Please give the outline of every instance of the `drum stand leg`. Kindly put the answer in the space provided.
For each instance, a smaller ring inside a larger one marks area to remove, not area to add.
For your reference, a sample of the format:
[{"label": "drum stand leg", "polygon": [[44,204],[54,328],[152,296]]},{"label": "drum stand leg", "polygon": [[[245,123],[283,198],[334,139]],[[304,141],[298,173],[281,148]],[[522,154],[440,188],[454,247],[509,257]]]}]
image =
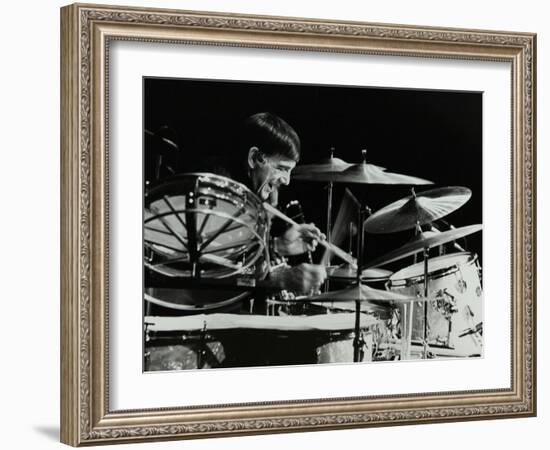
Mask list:
[{"label": "drum stand leg", "polygon": [[355,323],[355,328],[354,333],[355,335],[353,343],[354,351],[354,362],[361,362],[363,359],[363,346],[366,344],[362,336],[360,326],[361,302],[356,300]]},{"label": "drum stand leg", "polygon": [[430,352],[428,341],[428,303],[427,299],[428,295],[428,262],[429,248],[424,248],[423,257],[424,255],[424,289],[423,312],[423,359],[427,359]]},{"label": "drum stand leg", "polygon": [[[200,252],[199,247],[199,243],[197,239],[197,231],[196,214],[192,212],[186,211],[185,214],[186,219],[185,226],[187,230],[189,258],[192,266],[192,278],[200,278],[199,262]],[[194,192],[188,192],[186,198],[186,208],[191,209],[196,208]]]},{"label": "drum stand leg", "polygon": [[205,321],[203,325],[203,329],[201,331],[198,345],[197,354],[197,368],[202,369],[205,362],[206,356],[206,348],[207,344],[206,340],[207,326]]},{"label": "drum stand leg", "polygon": [[399,309],[401,317],[401,360],[408,360],[410,359],[412,331],[413,315],[414,305],[411,303],[403,303]]}]

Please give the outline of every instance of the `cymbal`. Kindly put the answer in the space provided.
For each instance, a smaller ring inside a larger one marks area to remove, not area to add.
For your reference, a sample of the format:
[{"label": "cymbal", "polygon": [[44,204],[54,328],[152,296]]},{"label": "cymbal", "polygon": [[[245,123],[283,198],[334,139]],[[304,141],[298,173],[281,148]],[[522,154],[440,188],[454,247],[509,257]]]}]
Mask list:
[{"label": "cymbal", "polygon": [[376,289],[360,284],[341,290],[329,292],[307,298],[305,301],[310,302],[340,302],[359,301],[363,302],[376,301],[383,301],[403,303],[404,302],[418,301],[422,300],[416,297],[408,296],[389,291]]},{"label": "cymbal", "polygon": [[400,231],[413,228],[418,224],[421,225],[432,222],[456,210],[466,203],[470,198],[472,194],[471,190],[465,187],[452,186],[434,189],[417,193],[412,190],[412,195],[394,202],[378,211],[369,217],[365,222],[365,230],[370,233],[387,233]]},{"label": "cymbal", "polygon": [[410,241],[401,247],[371,261],[366,264],[364,268],[376,267],[382,265],[387,264],[422,251],[425,249],[438,246],[455,240],[481,230],[482,224],[476,224],[439,232],[428,231],[419,234]]},{"label": "cymbal", "polygon": [[[376,303],[375,301],[362,301],[360,304],[360,312],[376,314],[378,318],[383,318],[387,319],[391,317],[391,312],[393,307],[394,306],[387,302]],[[335,302],[324,300],[319,302],[313,301],[309,304],[329,309],[342,315],[342,311],[356,311],[356,301],[337,301]]]},{"label": "cymbal", "polygon": [[342,171],[336,172],[304,173],[294,177],[296,179],[303,180],[327,182],[344,183],[373,184],[389,185],[394,184],[417,185],[434,184],[431,181],[411,176],[396,173],[386,172],[384,168],[371,164],[366,163],[366,150],[362,150],[363,162],[359,164],[354,164]]},{"label": "cymbal", "polygon": [[303,164],[296,167],[293,171],[293,177],[297,178],[303,175],[306,176],[322,173],[331,172],[338,173],[348,168],[353,165],[339,158],[331,157],[322,159],[319,163],[309,164]]},{"label": "cymbal", "polygon": [[[351,280],[355,280],[357,276],[357,270],[349,264],[345,263],[340,265],[327,267],[327,274],[329,278]],[[361,278],[362,281],[379,281],[387,279],[392,275],[392,272],[388,270],[377,268],[370,268],[362,271]]]}]

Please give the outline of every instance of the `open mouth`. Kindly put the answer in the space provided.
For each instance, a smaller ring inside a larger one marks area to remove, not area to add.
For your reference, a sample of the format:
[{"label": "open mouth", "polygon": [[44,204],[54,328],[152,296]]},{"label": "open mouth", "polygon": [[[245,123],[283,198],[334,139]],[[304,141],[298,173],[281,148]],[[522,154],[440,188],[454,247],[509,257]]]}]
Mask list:
[{"label": "open mouth", "polygon": [[261,195],[265,201],[268,197],[275,189],[275,187],[270,183],[266,183],[263,187],[261,191]]}]

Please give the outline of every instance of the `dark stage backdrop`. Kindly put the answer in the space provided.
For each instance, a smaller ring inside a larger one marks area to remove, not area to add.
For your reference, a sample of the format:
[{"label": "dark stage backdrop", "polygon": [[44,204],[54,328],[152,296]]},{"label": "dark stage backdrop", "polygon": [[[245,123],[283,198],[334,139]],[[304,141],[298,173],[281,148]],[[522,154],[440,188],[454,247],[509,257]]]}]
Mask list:
[{"label": "dark stage backdrop", "polygon": [[[406,89],[261,83],[144,78],[144,128],[155,133],[160,133],[176,143],[180,150],[170,150],[164,160],[172,165],[177,172],[184,172],[194,166],[198,159],[210,156],[231,154],[236,131],[245,117],[258,112],[269,111],[285,119],[299,134],[302,145],[301,163],[313,163],[328,155],[331,147],[336,149],[335,155],[351,163],[361,162],[361,149],[367,149],[367,162],[382,166],[389,171],[425,178],[434,182],[434,186],[417,186],[417,191],[446,186],[465,186],[472,190],[472,199],[461,208],[444,219],[458,227],[482,222],[482,92],[410,90]],[[280,206],[293,199],[301,201],[307,221],[315,222],[321,229],[326,230],[327,193],[325,184],[293,180],[288,188],[281,191]],[[410,194],[410,188],[403,186],[348,185],[354,194],[375,211],[392,202]],[[390,234],[366,235],[368,260],[404,244],[412,235],[412,230]],[[157,147],[146,138],[144,149],[145,181],[153,181]],[[461,240],[460,244],[482,257],[482,232]],[[344,186],[335,185],[333,211],[335,216],[344,191]],[[389,267],[396,270],[412,263],[411,257]],[[169,174],[161,172],[161,178]]]}]

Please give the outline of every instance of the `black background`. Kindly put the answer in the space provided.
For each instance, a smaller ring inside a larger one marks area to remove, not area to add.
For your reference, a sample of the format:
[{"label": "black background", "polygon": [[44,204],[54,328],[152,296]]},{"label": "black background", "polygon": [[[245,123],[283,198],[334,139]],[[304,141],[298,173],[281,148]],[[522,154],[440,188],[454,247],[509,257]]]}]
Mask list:
[{"label": "black background", "polygon": [[[178,172],[191,171],[198,161],[211,155],[231,155],[236,130],[245,118],[254,113],[268,111],[280,116],[296,130],[301,139],[302,149],[301,163],[314,163],[329,155],[329,148],[334,147],[336,156],[350,163],[361,162],[361,149],[367,149],[367,162],[385,167],[389,171],[425,178],[434,182],[434,186],[417,186],[417,192],[443,186],[464,186],[472,189],[472,196],[468,203],[445,218],[456,227],[482,222],[482,93],[356,87],[144,78],[144,129],[154,132],[159,131],[177,143],[180,149],[163,158]],[[295,198],[301,202],[307,220],[316,223],[321,229],[326,230],[327,191],[324,183],[292,180],[289,187],[281,191],[280,206]],[[388,204],[410,194],[410,186],[358,185],[347,185],[357,197],[375,211]],[[412,230],[397,233],[366,236],[367,259],[371,259],[403,244],[412,236]],[[157,148],[145,141],[144,158],[145,181],[153,180],[154,156]],[[482,259],[481,232],[459,242]],[[343,185],[335,185],[333,211],[335,216],[344,189]],[[389,268],[396,270],[411,263],[408,257]]]}]

